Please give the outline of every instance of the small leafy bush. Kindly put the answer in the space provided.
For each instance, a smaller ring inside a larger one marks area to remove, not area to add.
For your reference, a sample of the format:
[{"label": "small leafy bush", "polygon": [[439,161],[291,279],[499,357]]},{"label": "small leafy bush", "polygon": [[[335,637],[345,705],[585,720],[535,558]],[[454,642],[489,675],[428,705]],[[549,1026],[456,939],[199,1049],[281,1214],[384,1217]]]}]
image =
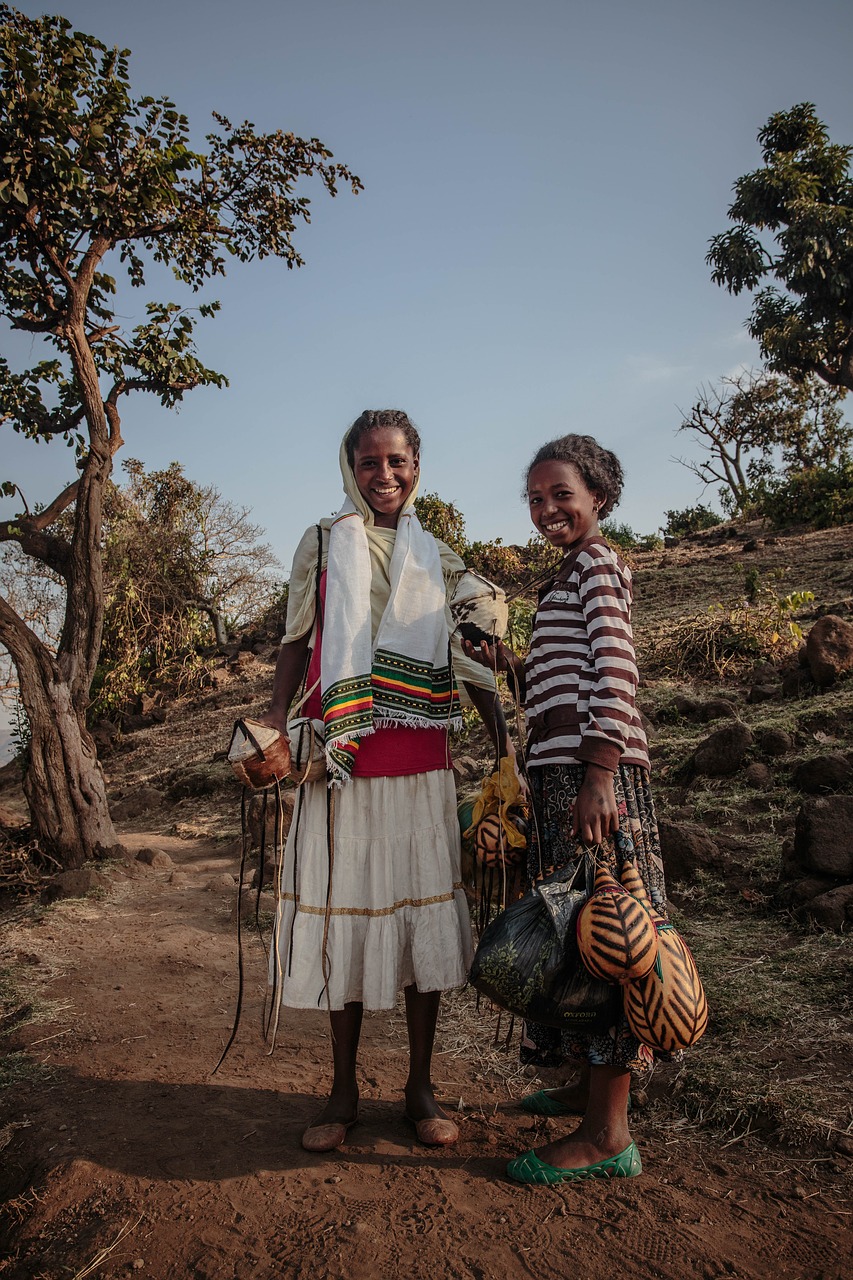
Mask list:
[{"label": "small leafy bush", "polygon": [[626,523],[619,523],[609,520],[605,520],[600,524],[601,532],[610,544],[624,551],[639,551],[658,550],[663,546],[662,539],[655,534],[639,535]]},{"label": "small leafy bush", "polygon": [[680,510],[669,510],[665,512],[666,522],[664,529],[664,535],[674,537],[680,537],[716,526],[723,522],[723,517],[708,507],[702,504]]},{"label": "small leafy bush", "polygon": [[853,522],[853,461],[845,461],[833,466],[808,468],[768,482],[762,497],[762,512],[776,529],[801,524],[817,529],[833,527]]}]

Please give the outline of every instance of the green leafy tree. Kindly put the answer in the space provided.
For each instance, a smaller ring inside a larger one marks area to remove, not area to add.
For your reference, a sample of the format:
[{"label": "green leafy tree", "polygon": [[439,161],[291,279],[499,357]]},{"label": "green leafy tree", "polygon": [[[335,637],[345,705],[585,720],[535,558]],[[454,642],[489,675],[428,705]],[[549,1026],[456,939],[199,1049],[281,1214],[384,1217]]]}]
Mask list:
[{"label": "green leafy tree", "polygon": [[[131,458],[123,464],[130,483],[121,491],[132,519],[133,535],[139,540],[142,526],[157,530],[164,547],[170,548],[173,567],[167,570],[174,579],[175,602],[206,617],[216,644],[224,648],[236,631],[258,617],[280,593],[284,571],[268,544],[262,542],[263,530],[251,521],[249,509],[227,501],[215,486],[201,486],[184,476],[183,467],[174,461],[167,469],[146,473],[140,461]],[[117,542],[117,527],[111,528],[108,549]]]},{"label": "green leafy tree", "polygon": [[828,466],[815,466],[772,479],[767,485],[762,501],[762,512],[776,528],[781,528],[802,525],[818,529],[853,523],[853,462],[849,460]]},{"label": "green leafy tree", "polygon": [[[309,199],[296,190],[312,176],[332,196],[342,182],[357,191],[361,183],[318,141],[279,131],[262,135],[249,121],[236,126],[219,114],[202,150],[190,148],[188,122],[168,98],[131,97],[127,51],[109,48],[59,17],[30,18],[2,4],[0,18],[0,309],[10,326],[43,342],[45,358],[19,372],[0,359],[0,421],[34,441],[65,440],[76,447],[78,475],[42,510],[32,511],[12,478],[0,477],[3,493],[23,504],[13,518],[0,521],[0,541],[11,541],[60,577],[65,591],[63,625],[53,653],[4,596],[0,596],[0,640],[15,664],[32,737],[25,786],[36,835],[65,866],[75,866],[117,844],[100,771],[85,718],[102,639],[104,608],[102,538],[104,492],[122,436],[121,405],[131,392],[149,392],[170,408],[197,385],[223,386],[225,378],[199,361],[194,344],[195,316],[174,302],[148,301],[146,321],[126,332],[115,310],[116,280],[105,270],[109,259],[140,289],[151,261],[170,267],[177,280],[194,291],[224,272],[227,259],[282,258],[290,268],[302,265],[293,234],[310,216]],[[70,535],[56,522],[73,509]],[[199,305],[198,315],[212,316],[218,304]]]},{"label": "green leafy tree", "polygon": [[758,134],[764,166],[736,180],[735,197],[728,212],[735,225],[711,240],[707,260],[712,269],[712,279],[736,295],[745,290],[755,293],[748,327],[770,369],[799,380],[813,373],[831,386],[853,389],[853,180],[849,169],[853,147],[831,143],[825,126],[809,102],[772,115]]},{"label": "green leafy tree", "polygon": [[[225,500],[214,486],[200,486],[186,477],[179,463],[147,473],[141,463],[131,458],[122,465],[129,481],[120,487],[109,482],[104,493],[103,550],[105,612],[103,641],[91,692],[88,720],[122,711],[139,695],[157,688],[184,690],[203,679],[207,668],[202,654],[209,646],[227,646],[235,630],[255,620],[281,598],[283,570],[268,545],[261,541],[263,531],[249,520],[249,512]],[[64,597],[62,580],[11,542],[0,552],[0,589],[54,654],[61,635]],[[0,653],[0,701],[12,707],[19,699],[18,682],[10,661]],[[71,533],[70,511],[57,522],[60,532]]]}]

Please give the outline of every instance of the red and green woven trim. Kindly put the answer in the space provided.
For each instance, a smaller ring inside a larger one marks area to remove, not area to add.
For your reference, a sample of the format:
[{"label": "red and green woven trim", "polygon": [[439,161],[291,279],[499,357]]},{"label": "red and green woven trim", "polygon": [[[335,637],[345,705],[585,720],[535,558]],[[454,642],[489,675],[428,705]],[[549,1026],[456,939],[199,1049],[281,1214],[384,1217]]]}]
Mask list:
[{"label": "red and green woven trim", "polygon": [[337,777],[350,777],[353,771],[359,736],[384,724],[410,725],[414,727],[457,727],[460,719],[460,707],[457,687],[449,664],[439,668],[384,650],[376,650],[371,676],[338,681],[323,693],[322,702],[328,758]]}]

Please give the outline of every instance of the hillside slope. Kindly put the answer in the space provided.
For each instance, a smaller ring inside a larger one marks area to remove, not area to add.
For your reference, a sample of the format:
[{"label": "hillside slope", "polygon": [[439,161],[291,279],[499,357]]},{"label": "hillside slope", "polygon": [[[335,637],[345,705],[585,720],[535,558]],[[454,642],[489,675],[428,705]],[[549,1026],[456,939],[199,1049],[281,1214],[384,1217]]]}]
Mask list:
[{"label": "hillside slope", "polygon": [[[633,1182],[524,1190],[502,1176],[507,1156],[537,1144],[561,1122],[532,1120],[516,1107],[521,1095],[560,1076],[533,1077],[493,1041],[495,1023],[465,991],[444,1001],[436,1073],[442,1097],[461,1119],[462,1143],[439,1153],[418,1147],[402,1116],[406,1031],[400,1011],[367,1018],[362,1067],[362,1119],[344,1150],[329,1157],[303,1153],[298,1139],[327,1083],[328,1033],[324,1014],[287,1014],[272,1057],[259,1034],[267,967],[261,941],[247,930],[245,1008],[237,1041],[218,1075],[210,1074],[230,1031],[236,989],[235,878],[239,868],[240,792],[223,758],[233,718],[265,706],[276,648],[255,638],[254,647],[218,667],[206,692],[165,706],[165,720],[119,737],[103,760],[111,799],[128,856],[125,863],[87,867],[63,886],[68,896],[45,908],[32,899],[7,903],[3,923],[0,1124],[2,1218],[0,1275],[29,1280],[81,1276],[271,1280],[286,1276],[484,1280],[506,1275],[604,1280],[617,1271],[644,1279],[684,1280],[685,1276],[838,1280],[847,1274],[853,1242],[851,935],[813,932],[780,908],[773,891],[802,796],[793,783],[798,762],[829,750],[852,755],[853,687],[750,702],[751,673],[725,684],[647,673],[640,693],[650,728],[659,814],[667,830],[705,839],[674,855],[670,885],[676,921],[693,947],[709,994],[713,1024],[700,1046],[635,1088],[632,1126],[645,1162],[644,1177]],[[853,594],[853,528],[770,539],[754,528],[722,540],[714,533],[636,559],[636,634],[641,655],[685,619],[742,592],[746,570],[779,571],[778,589],[814,591],[814,611]],[[719,724],[737,721],[754,735],[742,768],[727,777],[697,777],[689,765],[697,747]],[[472,789],[488,767],[488,750],[473,730],[456,747],[463,789]],[[19,787],[6,772],[0,803],[9,820],[24,817]],[[788,734],[789,750],[771,759],[760,744],[768,727]],[[711,702],[731,713],[720,720],[701,718]],[[746,780],[752,764],[765,768],[760,787]],[[268,927],[270,894],[263,894],[262,924]]]}]

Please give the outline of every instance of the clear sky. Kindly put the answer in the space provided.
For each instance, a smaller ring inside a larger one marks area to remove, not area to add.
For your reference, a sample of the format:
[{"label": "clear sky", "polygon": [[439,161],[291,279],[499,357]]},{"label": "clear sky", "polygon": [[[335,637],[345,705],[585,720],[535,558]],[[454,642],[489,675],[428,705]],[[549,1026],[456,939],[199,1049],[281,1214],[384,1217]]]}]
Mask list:
[{"label": "clear sky", "polygon": [[[519,495],[521,472],[535,446],[567,430],[591,431],[621,456],[627,475],[626,493],[614,516],[643,534],[659,527],[665,510],[698,502],[699,484],[671,458],[691,448],[675,431],[698,386],[759,358],[743,327],[750,305],[711,284],[705,260],[709,236],[725,229],[732,182],[761,161],[755,133],[771,113],[810,99],[836,141],[853,143],[853,4],[839,0],[422,0],[66,0],[57,7],[80,28],[130,49],[134,92],[172,97],[200,136],[214,109],[264,129],[284,128],[321,139],[364,180],[364,193],[330,200],[316,187],[313,225],[297,234],[308,265],[293,273],[276,261],[230,266],[228,277],[202,292],[224,303],[219,317],[198,327],[200,356],[231,378],[228,391],[196,390],[176,415],[141,395],[124,403],[125,454],[156,468],[178,459],[190,477],[249,507],[286,566],[301,530],[341,502],[336,452],[342,431],[364,407],[403,407],[422,430],[424,486],[463,509],[471,537],[525,541],[531,529]],[[3,474],[20,480],[30,502],[48,500],[71,475],[71,454],[58,445],[36,446],[5,433]],[[160,276],[155,289],[131,295],[126,321],[135,324],[148,297],[185,299],[177,284]],[[16,363],[31,348],[12,343]]]}]

